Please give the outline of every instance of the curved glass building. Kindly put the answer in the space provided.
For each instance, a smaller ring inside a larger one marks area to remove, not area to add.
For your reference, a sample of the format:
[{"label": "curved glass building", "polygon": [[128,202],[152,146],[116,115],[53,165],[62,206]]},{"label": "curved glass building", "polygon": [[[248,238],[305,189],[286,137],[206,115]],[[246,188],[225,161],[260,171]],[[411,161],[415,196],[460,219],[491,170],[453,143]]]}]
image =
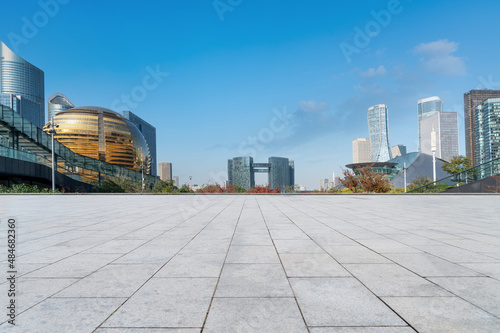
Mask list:
[{"label": "curved glass building", "polygon": [[49,97],[48,102],[48,116],[47,120],[50,121],[55,115],[57,113],[61,111],[65,111],[71,109],[75,107],[69,100],[66,96],[60,93],[56,93]]},{"label": "curved glass building", "polygon": [[[56,130],[55,139],[75,153],[95,159],[128,168],[139,172],[144,166],[144,172],[149,174],[151,169],[151,160],[145,139],[135,125],[121,115],[111,110],[99,107],[92,106],[76,107],[69,110],[58,112],[54,117],[54,122],[59,126]],[[44,131],[48,131],[48,124],[44,127]]]},{"label": "curved glass building", "polygon": [[367,113],[370,138],[371,152],[371,162],[385,162],[392,158],[391,156],[389,140],[388,119],[388,110],[387,106],[383,104],[379,104],[369,108]]},{"label": "curved glass building", "polygon": [[3,42],[0,42],[0,104],[4,105],[12,109],[31,122],[40,128],[43,127],[45,114],[44,107],[44,72],[35,66],[24,60],[7,47]]},{"label": "curved glass building", "polygon": [[435,96],[418,100],[418,144],[417,151],[420,152],[422,147],[421,138],[421,121],[426,118],[436,113],[441,113],[443,110],[443,101],[439,97]]}]

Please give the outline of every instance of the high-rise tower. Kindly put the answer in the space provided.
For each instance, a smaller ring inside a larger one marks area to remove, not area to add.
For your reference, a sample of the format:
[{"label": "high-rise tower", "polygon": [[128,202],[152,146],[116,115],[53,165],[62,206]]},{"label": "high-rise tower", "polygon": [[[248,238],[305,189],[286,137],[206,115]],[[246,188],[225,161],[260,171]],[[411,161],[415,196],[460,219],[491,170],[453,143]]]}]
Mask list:
[{"label": "high-rise tower", "polygon": [[418,110],[418,134],[417,151],[420,152],[422,148],[421,129],[421,124],[422,120],[436,113],[441,113],[443,110],[443,102],[439,97],[435,96],[418,100],[417,106]]},{"label": "high-rise tower", "polygon": [[353,163],[359,163],[370,162],[371,160],[371,154],[370,139],[366,138],[358,138],[354,140],[353,140],[352,144],[353,156]]},{"label": "high-rise tower", "polygon": [[11,108],[37,126],[41,128],[45,125],[44,88],[44,72],[23,59],[12,51],[2,42],[0,42],[0,103]]},{"label": "high-rise tower", "polygon": [[436,157],[447,161],[451,161],[452,157],[459,155],[458,115],[458,112],[438,112],[421,120],[421,152],[432,156],[432,132],[436,132]]},{"label": "high-rise tower", "polygon": [[64,111],[71,109],[75,107],[67,97],[62,94],[58,93],[56,93],[51,96],[50,96],[48,100],[47,105],[48,116],[47,121],[49,121],[54,117],[57,112]]},{"label": "high-rise tower", "polygon": [[471,158],[472,164],[475,165],[479,164],[476,154],[478,150],[476,147],[477,139],[475,135],[476,131],[475,132],[476,121],[475,116],[476,112],[475,111],[478,106],[483,104],[485,100],[492,98],[500,98],[500,90],[474,89],[464,94],[464,117],[466,158],[467,157]]},{"label": "high-rise tower", "polygon": [[367,114],[371,148],[371,162],[384,162],[391,159],[391,155],[389,141],[388,116],[388,107],[382,103],[369,108]]},{"label": "high-rise tower", "polygon": [[475,151],[473,153],[476,164],[481,164],[500,157],[500,98],[493,98],[486,100],[475,108],[474,115],[475,125],[473,134]]}]

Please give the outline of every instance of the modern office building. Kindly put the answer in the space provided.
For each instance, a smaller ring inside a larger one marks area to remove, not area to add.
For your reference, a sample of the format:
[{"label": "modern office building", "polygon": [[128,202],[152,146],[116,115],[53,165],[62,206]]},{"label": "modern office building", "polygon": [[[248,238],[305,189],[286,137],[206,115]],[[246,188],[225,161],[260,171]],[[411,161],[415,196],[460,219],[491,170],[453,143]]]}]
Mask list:
[{"label": "modern office building", "polygon": [[417,104],[418,118],[418,136],[417,151],[420,152],[421,150],[421,121],[427,117],[433,115],[433,114],[442,112],[443,108],[443,102],[439,97],[435,96],[418,100]]},{"label": "modern office building", "polygon": [[356,138],[358,139],[353,140],[352,144],[353,156],[353,163],[357,163],[370,162],[371,160],[371,150],[370,139],[366,138]]},{"label": "modern office building", "polygon": [[294,185],[291,179],[291,167],[290,162],[288,158],[276,157],[269,157],[268,162],[269,166],[268,177],[268,183],[272,189],[279,187],[283,191],[285,187]]},{"label": "modern office building", "polygon": [[247,189],[251,188],[255,186],[255,178],[253,166],[253,158],[248,156],[246,157],[238,157],[228,160],[228,179],[229,183],[233,185],[237,185]]},{"label": "modern office building", "polygon": [[487,99],[496,98],[500,98],[500,90],[479,89],[475,89],[464,94],[464,111],[465,143],[466,157],[470,158],[473,165],[477,165],[479,157],[475,155],[477,151],[476,146],[477,139],[475,135],[476,120],[475,119],[476,110],[477,106],[482,105]]},{"label": "modern office building", "polygon": [[295,186],[295,170],[294,161],[289,161],[289,170],[290,176],[289,185],[294,186]]},{"label": "modern office building", "polygon": [[147,144],[149,151],[149,155],[151,159],[151,175],[156,176],[157,174],[157,162],[156,139],[156,128],[135,114],[130,111],[123,111],[123,116],[135,125],[139,130],[142,134]]},{"label": "modern office building", "polygon": [[496,158],[500,158],[500,98],[492,98],[484,101],[482,105],[478,105],[475,110],[473,118],[475,122],[474,127],[473,137],[475,141],[474,146],[475,150],[473,154],[477,165],[488,162]]},{"label": "modern office building", "polygon": [[391,152],[392,158],[405,155],[407,152],[407,147],[401,144],[397,145],[396,145],[392,147],[391,148]]},{"label": "modern office building", "polygon": [[246,189],[249,189],[255,186],[255,173],[268,173],[268,183],[272,189],[279,187],[282,191],[289,186],[294,186],[294,162],[286,158],[278,157],[271,157],[268,159],[268,163],[254,163],[252,157],[246,156],[248,157],[238,157],[228,160],[228,180],[229,184],[240,186]]},{"label": "modern office building", "polygon": [[[56,131],[55,139],[75,153],[112,164],[120,166],[136,171],[143,171],[149,175],[151,168],[148,148],[145,139],[135,125],[119,114],[108,109],[92,106],[84,106],[57,113],[54,117],[54,122],[59,126]],[[44,131],[49,131],[48,124],[44,127]]]},{"label": "modern office building", "polygon": [[452,157],[459,155],[458,115],[458,112],[438,112],[421,120],[420,124],[421,136],[421,152],[425,154],[432,155],[431,137],[433,130],[436,134],[436,157],[446,161],[451,161]]},{"label": "modern office building", "polygon": [[178,176],[174,176],[173,179],[173,185],[177,187],[181,186],[180,185],[179,182],[179,178]]},{"label": "modern office building", "polygon": [[391,155],[389,141],[388,112],[388,107],[382,103],[369,108],[367,113],[371,150],[371,155],[370,162],[384,162],[391,159]]},{"label": "modern office building", "polygon": [[165,162],[161,162],[158,166],[160,180],[164,181],[172,180],[172,163]]},{"label": "modern office building", "polygon": [[8,48],[4,43],[0,41],[0,104],[11,108],[24,118],[28,120],[41,129],[44,125],[45,110],[44,105],[44,72],[23,59]]},{"label": "modern office building", "polygon": [[47,104],[47,112],[48,114],[47,121],[50,121],[55,115],[57,113],[61,111],[65,111],[71,109],[75,107],[68,98],[64,95],[60,93],[56,93],[49,97]]}]

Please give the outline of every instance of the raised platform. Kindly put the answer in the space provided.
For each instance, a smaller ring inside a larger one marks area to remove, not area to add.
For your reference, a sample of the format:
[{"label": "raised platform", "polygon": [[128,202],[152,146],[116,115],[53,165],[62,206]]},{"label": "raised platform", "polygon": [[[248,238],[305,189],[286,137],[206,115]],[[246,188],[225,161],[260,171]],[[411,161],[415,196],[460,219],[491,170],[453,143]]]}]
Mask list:
[{"label": "raised platform", "polygon": [[[500,197],[494,195],[149,195],[4,195],[0,199],[0,256],[2,263],[0,293],[2,332],[183,332],[352,332],[500,332]],[[7,218],[14,218],[16,227],[15,297],[8,297],[7,234]],[[15,326],[7,324],[7,308],[12,298],[16,305]]]}]

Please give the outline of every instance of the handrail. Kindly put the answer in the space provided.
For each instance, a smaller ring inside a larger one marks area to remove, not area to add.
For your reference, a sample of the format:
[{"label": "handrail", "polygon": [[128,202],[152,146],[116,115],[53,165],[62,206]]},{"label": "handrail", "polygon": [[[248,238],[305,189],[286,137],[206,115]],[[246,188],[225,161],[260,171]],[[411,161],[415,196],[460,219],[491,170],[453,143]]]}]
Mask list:
[{"label": "handrail", "polygon": [[486,162],[443,178],[408,191],[408,193],[427,193],[431,192],[435,193],[442,192],[450,188],[474,182],[500,173],[500,157]]}]

